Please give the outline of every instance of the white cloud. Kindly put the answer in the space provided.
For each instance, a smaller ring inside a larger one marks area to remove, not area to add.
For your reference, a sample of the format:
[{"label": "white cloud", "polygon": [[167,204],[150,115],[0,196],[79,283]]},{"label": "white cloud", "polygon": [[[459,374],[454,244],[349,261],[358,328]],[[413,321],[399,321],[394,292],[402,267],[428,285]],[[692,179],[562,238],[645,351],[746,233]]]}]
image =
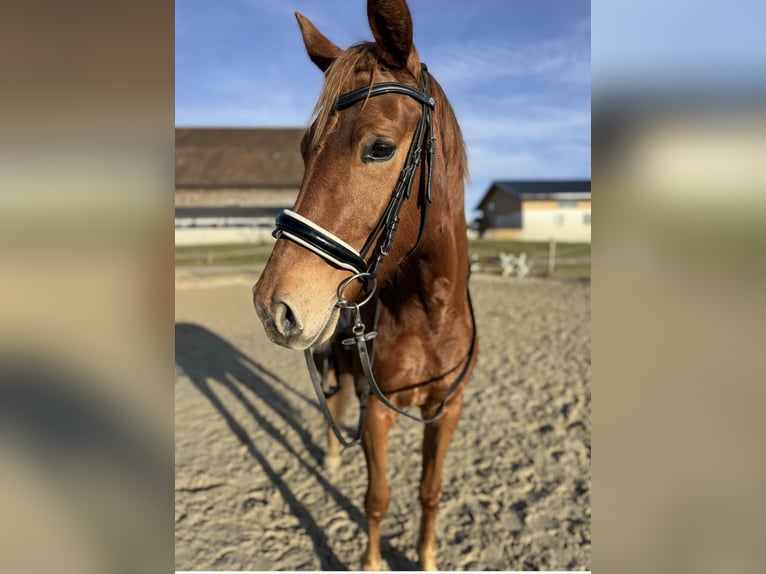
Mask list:
[{"label": "white cloud", "polygon": [[467,187],[466,202],[469,209],[474,207],[494,179],[545,179],[588,177],[590,173],[590,107],[587,102],[580,105],[534,105],[534,96],[520,95],[499,99],[495,103],[474,107],[458,115],[466,142],[469,159],[470,182]]},{"label": "white cloud", "polygon": [[590,126],[591,118],[589,109],[546,108],[542,107],[517,109],[511,112],[506,108],[495,107],[490,109],[485,108],[475,113],[460,115],[460,123],[466,140],[476,141],[495,140],[499,139],[513,141],[535,142],[577,140],[590,139]]},{"label": "white cloud", "polygon": [[570,34],[524,45],[492,38],[461,42],[447,42],[428,51],[434,55],[432,69],[442,84],[458,88],[475,86],[479,82],[493,82],[503,78],[541,77],[554,82],[586,84],[590,83],[590,24],[588,20],[576,24]]},{"label": "white cloud", "polygon": [[256,73],[248,70],[249,64],[236,65],[232,63],[227,69],[203,69],[199,73],[201,80],[194,96],[185,95],[183,102],[176,105],[176,125],[259,126],[301,126],[308,125],[313,108],[320,91],[321,79],[319,74],[301,77],[287,77],[266,67]]},{"label": "white cloud", "polygon": [[310,113],[302,109],[288,109],[283,106],[245,105],[240,106],[223,104],[218,106],[180,106],[176,108],[175,122],[177,126],[192,126],[196,127],[205,126],[238,127],[299,127],[308,125]]},{"label": "white cloud", "polygon": [[470,179],[466,187],[466,205],[469,211],[473,209],[493,181],[507,179],[545,179],[586,178],[590,176],[590,144],[551,144],[541,148],[527,146],[523,144],[509,142],[503,145],[476,144],[468,147]]}]

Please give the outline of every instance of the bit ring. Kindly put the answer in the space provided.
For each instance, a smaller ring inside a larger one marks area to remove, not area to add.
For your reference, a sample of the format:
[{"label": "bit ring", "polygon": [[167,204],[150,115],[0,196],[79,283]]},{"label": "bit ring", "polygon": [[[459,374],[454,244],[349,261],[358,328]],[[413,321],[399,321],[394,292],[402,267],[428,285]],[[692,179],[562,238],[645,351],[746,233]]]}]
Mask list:
[{"label": "bit ring", "polygon": [[[335,306],[344,309],[352,309],[360,307],[369,302],[375,294],[377,286],[376,278],[367,272],[360,272],[362,273],[357,273],[343,281],[338,287],[337,292],[338,301]],[[353,281],[366,277],[371,278],[372,284],[367,294],[360,302],[351,304],[347,300],[344,296],[346,290]]]}]

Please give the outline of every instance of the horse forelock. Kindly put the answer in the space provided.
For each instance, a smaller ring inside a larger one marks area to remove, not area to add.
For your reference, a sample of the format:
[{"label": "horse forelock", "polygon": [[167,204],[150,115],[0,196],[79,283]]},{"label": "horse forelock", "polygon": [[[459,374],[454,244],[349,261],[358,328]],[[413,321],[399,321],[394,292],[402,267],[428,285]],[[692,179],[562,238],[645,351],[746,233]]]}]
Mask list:
[{"label": "horse forelock", "polygon": [[337,100],[344,92],[349,91],[348,86],[356,74],[368,72],[370,77],[369,85],[373,85],[378,59],[377,45],[372,42],[364,42],[355,45],[341,53],[327,70],[323,88],[314,109],[311,131],[311,148],[317,146],[325,134]]}]

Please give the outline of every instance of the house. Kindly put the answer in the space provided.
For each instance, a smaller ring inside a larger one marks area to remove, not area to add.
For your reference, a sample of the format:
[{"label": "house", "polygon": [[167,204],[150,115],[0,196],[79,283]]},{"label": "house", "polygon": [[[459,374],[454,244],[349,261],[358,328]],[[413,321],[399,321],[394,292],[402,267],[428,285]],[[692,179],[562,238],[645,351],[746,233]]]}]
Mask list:
[{"label": "house", "polygon": [[511,181],[494,181],[476,208],[483,213],[476,223],[483,239],[507,239],[527,241],[546,241],[553,239],[558,241],[591,242],[591,180],[509,180]]},{"label": "house", "polygon": [[257,242],[269,240],[275,217],[281,210],[292,206],[300,188],[304,170],[300,147],[304,128],[176,128],[175,161],[175,212],[176,244],[200,244]]}]

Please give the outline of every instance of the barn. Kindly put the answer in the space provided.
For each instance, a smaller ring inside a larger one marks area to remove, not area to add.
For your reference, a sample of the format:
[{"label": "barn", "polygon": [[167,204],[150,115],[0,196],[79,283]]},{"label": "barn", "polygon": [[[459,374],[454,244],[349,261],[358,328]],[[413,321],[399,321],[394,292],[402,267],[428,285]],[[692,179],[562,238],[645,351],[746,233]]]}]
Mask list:
[{"label": "barn", "polygon": [[176,128],[175,179],[175,235],[176,245],[261,242],[269,239],[275,217],[281,210],[292,206],[299,190],[304,170],[300,149],[300,142],[305,130],[301,128]]},{"label": "barn", "polygon": [[567,242],[591,242],[591,180],[511,180],[493,182],[477,207],[481,214],[476,223],[482,239],[506,239],[526,241],[547,241],[551,239]]}]

